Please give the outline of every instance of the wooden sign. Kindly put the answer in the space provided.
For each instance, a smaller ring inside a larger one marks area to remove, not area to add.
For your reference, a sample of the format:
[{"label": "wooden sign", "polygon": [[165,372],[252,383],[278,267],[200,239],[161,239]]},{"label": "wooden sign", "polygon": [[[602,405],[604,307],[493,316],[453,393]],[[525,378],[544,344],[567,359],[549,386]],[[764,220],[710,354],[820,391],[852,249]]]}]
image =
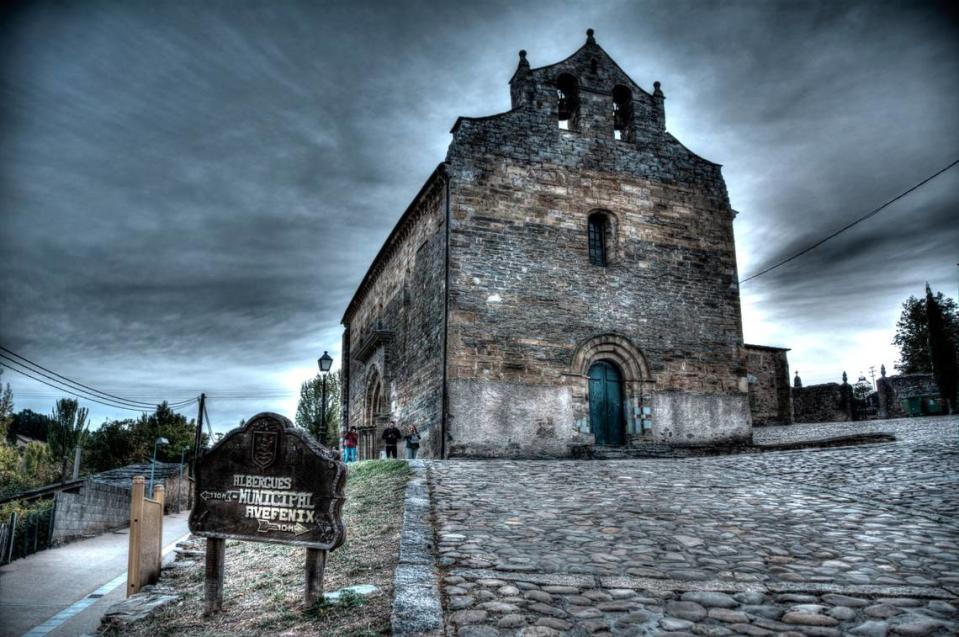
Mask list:
[{"label": "wooden sign", "polygon": [[334,452],[322,446],[306,431],[295,427],[287,418],[275,413],[262,413],[255,416],[244,426],[230,432],[199,458],[196,469],[195,504],[189,520],[191,533],[207,538],[207,613],[222,609],[223,540],[228,539],[287,544],[307,548],[307,579],[306,602],[311,605],[322,592],[322,576],[327,552],[340,546],[346,537],[342,516],[347,468]]}]

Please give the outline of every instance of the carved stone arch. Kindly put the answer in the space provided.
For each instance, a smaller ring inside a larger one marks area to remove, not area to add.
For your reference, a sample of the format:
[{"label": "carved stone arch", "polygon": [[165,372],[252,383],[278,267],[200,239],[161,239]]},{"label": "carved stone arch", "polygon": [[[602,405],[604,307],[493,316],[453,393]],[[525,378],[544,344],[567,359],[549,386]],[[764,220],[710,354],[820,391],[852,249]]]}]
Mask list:
[{"label": "carved stone arch", "polygon": [[364,416],[360,430],[358,456],[362,459],[371,459],[377,457],[379,432],[382,427],[383,421],[388,418],[385,379],[376,365],[372,363],[369,367],[364,395]]},{"label": "carved stone arch", "polygon": [[370,369],[367,376],[365,395],[365,409],[364,426],[371,426],[375,425],[375,418],[384,412],[386,404],[386,389],[383,376],[376,365],[370,365]]},{"label": "carved stone arch", "polygon": [[647,420],[644,409],[649,404],[652,376],[647,358],[627,337],[612,333],[591,337],[576,348],[570,364],[570,378],[574,379],[572,395],[575,425],[581,434],[591,435],[589,405],[589,371],[592,366],[601,361],[608,361],[617,367],[622,376],[625,431],[627,441],[640,437],[649,429],[643,425]]},{"label": "carved stone arch", "polygon": [[591,365],[598,360],[609,360],[617,364],[624,375],[624,382],[632,383],[652,380],[648,361],[639,349],[627,338],[613,333],[595,336],[580,344],[575,351],[570,370],[575,374],[586,376]]}]

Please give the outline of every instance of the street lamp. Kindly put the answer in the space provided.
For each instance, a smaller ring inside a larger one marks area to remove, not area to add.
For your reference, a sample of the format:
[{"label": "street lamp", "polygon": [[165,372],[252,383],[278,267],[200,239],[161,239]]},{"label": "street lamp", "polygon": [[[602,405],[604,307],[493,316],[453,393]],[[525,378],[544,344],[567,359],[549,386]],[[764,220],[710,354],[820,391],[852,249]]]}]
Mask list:
[{"label": "street lamp", "polygon": [[156,456],[157,449],[158,445],[165,445],[170,443],[165,437],[157,437],[155,440],[151,465],[151,470],[149,484],[149,497],[153,498],[153,490]]},{"label": "street lamp", "polygon": [[327,444],[326,423],[325,424],[327,407],[326,398],[326,380],[327,374],[332,366],[333,360],[325,350],[323,356],[318,359],[318,364],[322,377],[321,427],[321,432],[320,441],[323,445]]}]

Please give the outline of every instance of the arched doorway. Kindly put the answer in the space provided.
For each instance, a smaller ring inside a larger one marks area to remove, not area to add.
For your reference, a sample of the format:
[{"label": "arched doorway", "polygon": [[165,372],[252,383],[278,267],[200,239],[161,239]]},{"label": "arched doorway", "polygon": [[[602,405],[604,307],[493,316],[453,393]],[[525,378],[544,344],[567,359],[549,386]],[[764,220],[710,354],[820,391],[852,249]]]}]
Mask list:
[{"label": "arched doorway", "polygon": [[623,388],[622,374],[614,364],[606,360],[599,360],[590,367],[588,375],[589,379],[588,393],[590,426],[597,445],[624,445]]},{"label": "arched doorway", "polygon": [[360,460],[375,459],[378,455],[377,443],[378,439],[377,432],[382,421],[388,417],[384,390],[382,380],[376,369],[369,381],[367,391],[365,417],[359,432],[359,441],[358,455]]}]

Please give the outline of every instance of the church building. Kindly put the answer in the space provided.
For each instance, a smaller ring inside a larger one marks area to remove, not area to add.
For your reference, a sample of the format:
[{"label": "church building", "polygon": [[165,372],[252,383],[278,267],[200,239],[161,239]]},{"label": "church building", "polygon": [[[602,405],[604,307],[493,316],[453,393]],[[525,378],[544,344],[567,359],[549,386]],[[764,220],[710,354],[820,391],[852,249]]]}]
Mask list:
[{"label": "church building", "polygon": [[752,431],[733,229],[734,216],[719,165],[697,156],[666,131],[664,91],[656,81],[650,93],[631,79],[599,45],[590,29],[585,44],[564,61],[532,69],[524,50],[510,82],[511,110],[486,117],[459,117],[447,155],[415,196],[370,266],[343,315],[343,422],[361,430],[360,458],[376,457],[382,447],[381,431],[390,419],[405,431],[415,424],[423,436],[421,457],[565,457],[612,448],[649,445],[704,446],[750,442]]}]

